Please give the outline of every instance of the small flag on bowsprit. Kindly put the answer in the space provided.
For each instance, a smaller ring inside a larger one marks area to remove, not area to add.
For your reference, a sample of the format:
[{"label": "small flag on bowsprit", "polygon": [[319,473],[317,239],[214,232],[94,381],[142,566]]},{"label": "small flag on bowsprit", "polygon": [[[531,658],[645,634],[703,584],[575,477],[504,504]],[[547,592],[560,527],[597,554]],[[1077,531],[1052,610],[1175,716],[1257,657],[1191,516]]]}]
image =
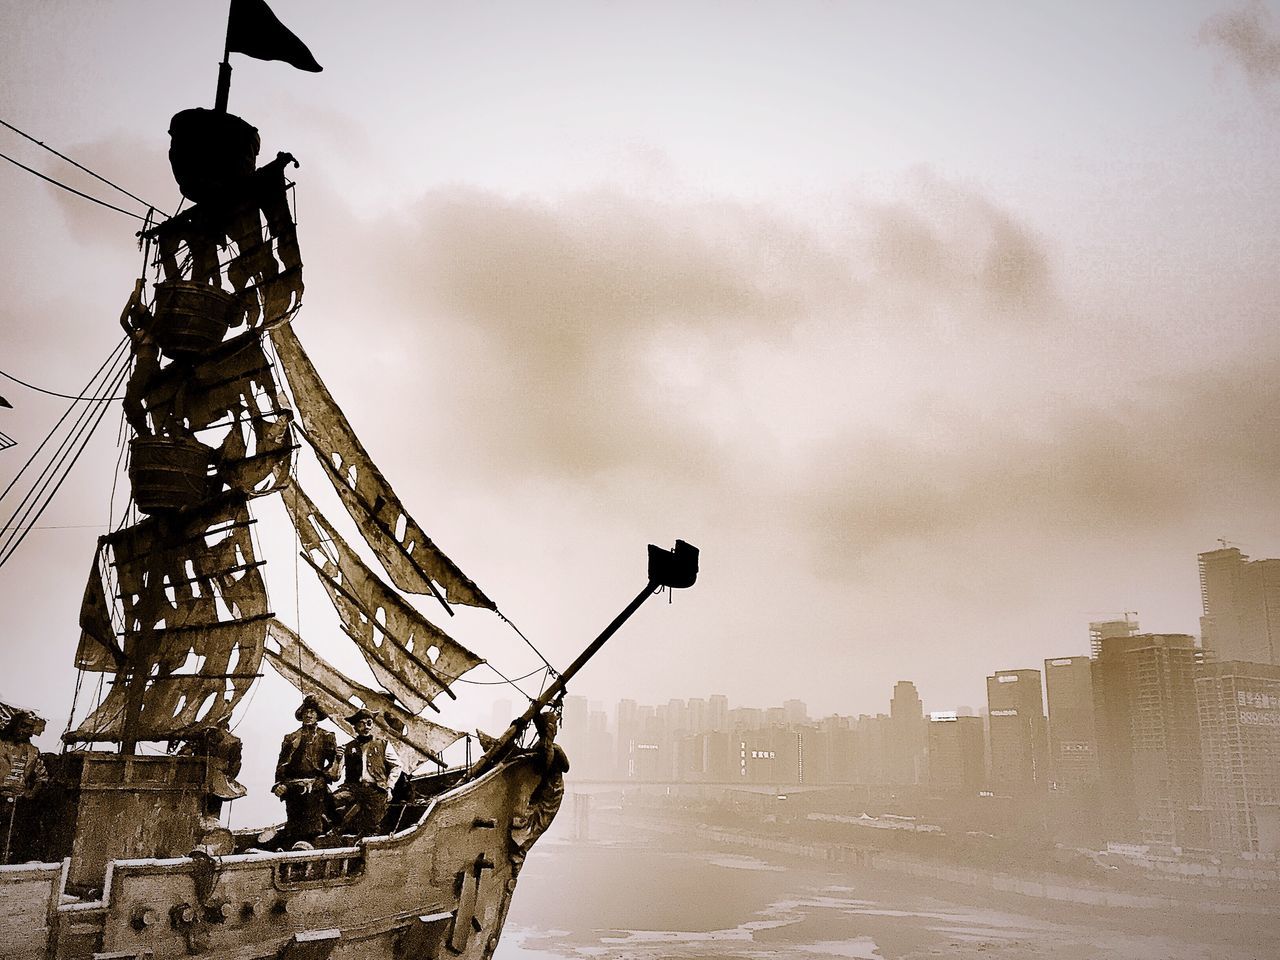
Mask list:
[{"label": "small flag on bowsprit", "polygon": [[7,408],[12,408],[12,405],[2,396],[0,396],[0,407]]},{"label": "small flag on bowsprit", "polygon": [[227,36],[226,53],[236,52],[261,60],[280,60],[307,72],[320,72],[322,68],[302,41],[280,22],[264,0],[231,0]]}]

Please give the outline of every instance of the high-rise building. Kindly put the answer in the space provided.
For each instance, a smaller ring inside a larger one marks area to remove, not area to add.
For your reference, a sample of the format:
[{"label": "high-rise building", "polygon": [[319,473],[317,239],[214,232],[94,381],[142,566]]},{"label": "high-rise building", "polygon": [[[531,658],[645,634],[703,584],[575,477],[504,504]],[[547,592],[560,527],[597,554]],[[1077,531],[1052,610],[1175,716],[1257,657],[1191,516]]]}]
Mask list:
[{"label": "high-rise building", "polygon": [[903,679],[895,684],[890,704],[890,719],[886,752],[886,772],[890,783],[902,785],[918,783],[922,779],[926,746],[926,733],[923,706],[914,684]]},{"label": "high-rise building", "polygon": [[887,782],[886,769],[886,745],[889,735],[890,718],[884,714],[878,714],[874,716],[860,715],[854,724],[855,755],[854,760],[854,782],[868,784],[882,784]]},{"label": "high-rise building", "polygon": [[634,699],[621,699],[618,704],[616,713],[615,772],[620,778],[629,779],[636,777],[636,765],[635,746],[642,730],[639,716],[639,707]]},{"label": "high-rise building", "polygon": [[700,698],[691,698],[688,702],[689,728],[691,733],[698,734],[706,732],[710,729],[708,707],[707,700]]},{"label": "high-rise building", "polygon": [[1092,664],[1096,730],[1106,821],[1117,833],[1138,834],[1144,843],[1201,847],[1208,840],[1201,812],[1201,756],[1194,681],[1200,651],[1190,635],[1143,634],[1105,639],[1100,656]]},{"label": "high-rise building", "polygon": [[1200,623],[1204,652],[1206,660],[1228,660],[1280,664],[1280,560],[1274,559],[1252,561],[1235,546],[1198,554],[1203,611]]},{"label": "high-rise building", "polygon": [[1211,846],[1220,850],[1274,857],[1280,853],[1280,666],[1229,661],[1203,664],[1197,671],[1195,683],[1204,777],[1204,796]]},{"label": "high-rise building", "polygon": [[1089,623],[1090,645],[1090,656],[1094,659],[1098,658],[1103,640],[1115,637],[1135,636],[1139,631],[1139,621],[1130,618],[1130,612],[1126,612],[1122,620],[1095,621]]},{"label": "high-rise building", "polygon": [[763,728],[766,724],[765,711],[759,708],[739,707],[728,711],[728,725],[730,729],[755,730]]},{"label": "high-rise building", "polygon": [[834,715],[822,719],[817,725],[818,731],[825,740],[824,746],[826,751],[827,783],[851,783],[856,781],[855,761],[857,748],[855,735],[851,718]]},{"label": "high-rise building", "polygon": [[713,694],[708,699],[709,720],[710,730],[717,732],[724,732],[729,730],[729,709],[727,695]]},{"label": "high-rise building", "polygon": [[737,775],[746,782],[783,784],[800,782],[800,745],[796,734],[780,726],[758,730],[740,732],[737,737],[739,770]]},{"label": "high-rise building", "polygon": [[613,739],[609,732],[607,713],[596,704],[591,702],[588,714],[588,730],[587,751],[582,768],[586,776],[594,778],[606,778],[610,776],[614,758],[614,748]]},{"label": "high-rise building", "polygon": [[1061,790],[1072,790],[1097,781],[1098,773],[1091,667],[1090,657],[1078,656],[1044,660],[1044,674],[1048,712],[1049,775],[1054,787]]},{"label": "high-rise building", "polygon": [[691,732],[688,706],[685,700],[679,699],[670,699],[666,707],[666,731],[671,735]]},{"label": "high-rise building", "polygon": [[985,784],[984,732],[982,719],[974,716],[960,716],[955,712],[932,712],[927,723],[928,772],[927,781],[932,790],[945,794],[970,795],[978,793]]},{"label": "high-rise building", "polygon": [[791,699],[784,701],[782,706],[783,712],[784,722],[788,724],[802,724],[807,723],[809,719],[807,711],[807,705],[802,701],[798,699]]},{"label": "high-rise building", "polygon": [[579,696],[565,696],[563,703],[562,719],[557,739],[576,769],[586,772],[591,764],[589,759],[591,742],[589,723],[589,703],[587,698]]},{"label": "high-rise building", "polygon": [[987,677],[989,726],[990,786],[997,794],[1016,795],[1031,792],[1038,783],[1047,783],[1047,753],[1046,726],[1040,670],[1000,670]]}]

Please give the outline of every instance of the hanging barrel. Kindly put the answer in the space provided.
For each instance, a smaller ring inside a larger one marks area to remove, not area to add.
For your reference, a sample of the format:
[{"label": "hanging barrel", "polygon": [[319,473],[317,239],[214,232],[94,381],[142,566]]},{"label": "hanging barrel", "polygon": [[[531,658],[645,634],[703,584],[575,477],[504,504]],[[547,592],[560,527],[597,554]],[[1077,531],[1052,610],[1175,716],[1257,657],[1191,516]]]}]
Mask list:
[{"label": "hanging barrel", "polygon": [[180,280],[155,284],[154,321],[151,332],[161,349],[170,357],[183,358],[203,355],[221,343],[233,321],[238,305],[238,297],[208,283]]},{"label": "hanging barrel", "polygon": [[206,498],[209,484],[208,473],[211,450],[194,439],[169,437],[136,437],[131,441],[129,471],[134,501],[143,513],[156,514],[195,506]]}]

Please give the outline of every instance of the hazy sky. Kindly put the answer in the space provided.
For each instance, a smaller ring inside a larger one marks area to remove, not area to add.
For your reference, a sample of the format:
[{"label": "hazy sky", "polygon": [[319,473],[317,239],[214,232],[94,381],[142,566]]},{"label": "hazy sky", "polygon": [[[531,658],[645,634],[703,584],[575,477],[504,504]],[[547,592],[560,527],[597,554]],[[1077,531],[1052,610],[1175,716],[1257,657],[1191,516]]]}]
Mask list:
[{"label": "hazy sky", "polygon": [[[272,6],[326,68],[317,76],[236,56],[230,107],[262,130],[263,158],[292,151],[308,294],[295,327],[365,442],[420,522],[554,661],[564,666],[644,584],[644,544],[684,538],[703,548],[703,575],[694,590],[652,601],[588,668],[570,692],[609,702],[727,694],[736,706],[805,698],[814,714],[885,711],[894,680],[914,679],[929,710],[983,704],[985,674],[1087,651],[1087,621],[1135,609],[1145,630],[1198,633],[1196,554],[1225,537],[1255,557],[1280,555],[1276,195],[1280,182],[1280,10],[1263,3],[330,3],[276,0]],[[226,2],[2,2],[0,116],[171,212],[178,200],[166,164],[168,119],[181,108],[212,104]],[[132,222],[1,165],[2,370],[56,391],[75,392],[121,336],[116,319],[141,265]],[[1,695],[45,710],[60,730],[70,701],[77,609],[96,536],[109,525],[119,419],[112,415],[41,524],[0,574]],[[21,442],[0,455],[5,484],[64,406],[3,380],[0,429]],[[272,569],[274,607],[345,664],[322,598],[293,599],[291,546]],[[138,207],[0,128],[0,151],[107,199]],[[246,721],[273,739],[290,723],[295,694],[272,677]],[[534,656],[506,638],[492,657],[510,676],[534,667]],[[459,717],[486,717],[497,688],[481,687]],[[445,627],[479,648],[465,616]]]}]

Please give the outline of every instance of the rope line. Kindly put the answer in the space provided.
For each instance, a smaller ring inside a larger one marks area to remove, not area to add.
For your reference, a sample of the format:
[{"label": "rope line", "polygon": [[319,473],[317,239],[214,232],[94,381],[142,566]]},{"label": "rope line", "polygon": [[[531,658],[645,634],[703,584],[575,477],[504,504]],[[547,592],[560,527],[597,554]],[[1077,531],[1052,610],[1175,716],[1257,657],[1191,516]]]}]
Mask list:
[{"label": "rope line", "polygon": [[155,207],[156,205],[148,203],[127,190],[68,157],[27,133],[0,118],[0,124],[39,146],[84,172],[132,199],[148,207]]},{"label": "rope line", "polygon": [[145,223],[147,218],[119,207],[69,186],[30,167],[1,152],[0,157],[47,182],[92,202]]},{"label": "rope line", "polygon": [[543,662],[547,670],[554,676],[559,676],[558,672],[542,653],[520,629],[518,626],[499,610],[495,608],[494,613],[515,632]]},{"label": "rope line", "polygon": [[547,668],[543,667],[539,667],[521,676],[514,678],[514,681],[505,679],[493,681],[487,681],[473,680],[460,677],[453,678],[453,682],[475,685],[495,685],[512,684],[514,687],[514,682],[522,681],[534,676],[539,673],[548,673]]},{"label": "rope line", "polygon": [[[5,544],[0,547],[0,567],[10,559],[59,490],[109,408],[105,405],[93,406],[85,405],[67,437],[63,439],[54,455],[55,459],[50,462],[10,518],[10,522],[16,519],[22,530],[17,536],[10,536]],[[119,366],[102,385],[102,389],[113,391],[119,388],[128,374],[131,356],[126,354]]]},{"label": "rope line", "polygon": [[[10,536],[8,541],[0,550],[0,566],[11,557],[58,491],[109,408],[105,407],[85,407],[69,434],[61,443],[53,461],[44,470],[36,485],[25,495],[16,512],[21,511],[21,516],[18,521],[21,532],[16,536]],[[127,373],[127,362],[111,384],[112,389],[117,387]]]},{"label": "rope line", "polygon": [[[74,402],[67,409],[35,451],[15,476],[0,494],[0,502],[6,496],[50,440],[58,429],[75,408]],[[93,375],[85,389],[89,390],[109,365],[116,361],[116,356],[128,341],[128,337],[123,337]],[[70,398],[78,401],[83,397]]]},{"label": "rope line", "polygon": [[[513,689],[532,703],[535,698],[530,696],[517,685],[516,682],[507,677],[490,662],[486,660],[484,664]],[[540,672],[545,668],[538,668],[534,673]],[[494,681],[488,685],[498,685],[498,682]],[[480,683],[477,681],[466,681],[473,683]],[[528,677],[520,677],[521,681]],[[453,678],[458,681],[461,678]],[[532,676],[532,673],[526,676]]]},{"label": "rope line", "polygon": [[[109,408],[106,404],[83,403],[68,433],[60,441],[50,459],[4,525],[11,528],[10,534],[0,546],[0,567],[4,565],[27,537],[64,482]],[[90,382],[90,387],[96,383],[98,392],[115,392],[128,374],[131,357],[121,341],[99,368]],[[78,401],[73,401],[54,427],[0,496],[4,497],[13,487],[67,418],[77,407]]]},{"label": "rope line", "polygon": [[39,387],[21,379],[1,369],[0,375],[23,386],[45,395],[78,401],[82,400],[91,402],[104,403],[125,399],[123,395],[110,397],[95,397],[84,394],[74,395],[59,392]]},{"label": "rope line", "polygon": [[[42,530],[83,529],[103,529],[102,524],[83,524],[81,525],[33,525],[31,529]],[[21,529],[19,526],[10,526],[0,526],[0,531],[7,531]]]}]

